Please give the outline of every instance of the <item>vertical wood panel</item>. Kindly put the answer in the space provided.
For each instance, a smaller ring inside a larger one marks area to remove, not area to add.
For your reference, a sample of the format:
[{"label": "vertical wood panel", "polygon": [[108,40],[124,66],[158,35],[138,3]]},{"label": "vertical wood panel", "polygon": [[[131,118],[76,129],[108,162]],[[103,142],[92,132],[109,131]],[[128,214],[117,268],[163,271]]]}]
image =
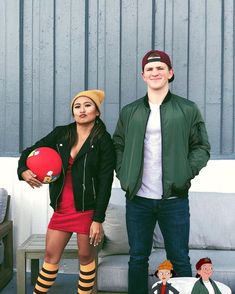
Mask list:
[{"label": "vertical wood panel", "polygon": [[105,15],[106,19],[105,40],[105,60],[104,64],[105,72],[105,83],[104,87],[106,95],[103,111],[103,116],[108,130],[113,134],[119,114],[120,90],[120,70],[121,66],[120,61],[120,44],[121,40],[120,27],[120,9],[121,9],[119,0],[114,0],[112,1],[106,1]]},{"label": "vertical wood panel", "polygon": [[39,113],[38,129],[37,136],[38,137],[42,136],[50,132],[54,125],[54,120],[53,116],[54,110],[54,93],[53,89],[54,79],[54,62],[53,57],[54,53],[53,50],[54,42],[53,38],[54,22],[53,23],[54,15],[54,9],[53,0],[39,0],[40,5],[39,8],[40,25],[39,30],[39,46],[40,50],[39,69],[39,89],[40,97],[39,95],[40,103],[38,111]]},{"label": "vertical wood panel", "polygon": [[[173,61],[174,61],[173,50],[173,36],[174,30],[173,32],[174,12],[174,1],[172,0],[167,0],[169,1],[165,1],[164,21],[165,35],[164,42],[165,40],[165,42],[163,46],[164,50],[170,55]],[[185,4],[188,4],[186,3],[188,2],[184,1]]]},{"label": "vertical wood panel", "polygon": [[71,5],[71,95],[70,99],[78,92],[85,88],[85,45],[86,47],[85,40],[85,21],[86,17],[85,12],[85,1],[81,0],[72,0]]},{"label": "vertical wood panel", "polygon": [[88,89],[97,88],[98,86],[98,49],[99,49],[97,41],[98,41],[98,25],[99,27],[98,20],[98,7],[99,1],[88,0],[89,4],[88,19],[88,42],[87,46],[88,54]]},{"label": "vertical wood panel", "polygon": [[[106,57],[105,59],[106,53],[105,47],[106,39],[106,1],[104,0],[100,0],[98,1],[97,18],[97,87],[103,89],[104,89],[105,85],[105,79],[106,61]],[[103,109],[103,104],[102,106],[102,111]]]},{"label": "vertical wood panel", "polygon": [[221,8],[222,8],[220,0],[207,0],[206,17],[207,15],[206,24],[206,89],[205,93],[206,97],[206,117],[209,134],[210,138],[210,142],[213,147],[212,153],[220,153],[221,127],[221,90],[222,74],[221,76],[222,68],[222,34],[221,29],[222,13]]},{"label": "vertical wood panel", "polygon": [[174,67],[175,73],[176,71],[175,81],[173,84],[172,90],[176,92],[177,94],[187,98],[187,94],[188,68],[188,13],[188,2],[179,0],[174,0],[173,7],[173,18],[172,22],[173,26],[173,35],[172,52],[171,56],[173,61]]},{"label": "vertical wood panel", "polygon": [[53,128],[54,114],[54,90],[53,92],[54,76],[53,70],[54,68],[53,56],[54,46],[53,34],[54,26],[54,11],[53,0],[48,1],[42,0],[44,1],[24,1],[23,40],[23,67],[24,65],[23,74],[23,147],[29,146],[33,142],[47,133]]},{"label": "vertical wood panel", "polygon": [[122,13],[121,32],[122,37],[121,44],[121,49],[120,47],[121,53],[121,107],[135,100],[137,96],[137,84],[136,80],[138,72],[136,57],[138,39],[137,38],[137,23],[138,19],[137,14],[138,13],[137,8],[137,2],[133,0],[128,1],[122,1],[122,8],[121,15]]},{"label": "vertical wood panel", "polygon": [[67,123],[69,118],[70,118],[69,103],[72,95],[71,90],[71,26],[71,0],[60,0],[55,2],[55,125]]},{"label": "vertical wood panel", "polygon": [[190,1],[189,24],[189,53],[188,76],[188,95],[190,99],[196,102],[203,116],[205,117],[205,67],[206,57],[205,59],[206,42],[205,29],[206,13],[205,9],[206,9],[204,0],[200,0],[196,1],[192,0]]},{"label": "vertical wood panel", "polygon": [[[141,73],[142,73],[142,59],[145,53],[150,50],[152,49],[152,42],[155,40],[152,40],[152,27],[154,24],[154,18],[151,17],[155,14],[154,13],[153,9],[156,8],[152,5],[152,1],[144,2],[146,1],[138,1],[138,5],[137,10],[138,8],[137,36],[137,50],[136,55],[137,61],[136,59],[137,66],[136,64],[137,70],[136,69],[137,88],[137,92],[136,90],[137,97],[135,98],[139,98],[146,94],[146,86],[144,82],[143,81]],[[152,20],[151,22],[150,19],[152,19]],[[134,54],[134,49],[133,52]]]},{"label": "vertical wood panel", "polygon": [[[47,133],[56,125],[68,123],[72,120],[69,106],[72,95],[86,88],[100,88],[105,90],[106,98],[102,108],[102,116],[110,133],[114,131],[120,108],[145,94],[146,86],[141,77],[141,60],[146,51],[153,48],[164,50],[171,56],[175,73],[175,80],[171,85],[171,91],[196,102],[206,121],[214,156],[235,156],[235,136],[234,117],[235,113],[234,92],[234,0],[197,0],[148,0],[144,1],[124,0],[24,0],[0,0],[0,137],[0,155],[18,154],[20,141],[25,148]],[[20,4],[23,6],[22,22],[20,18]],[[19,41],[19,32],[24,33]],[[22,94],[19,98],[19,85]],[[19,57],[19,49],[23,50]],[[23,66],[19,70],[19,63]]]},{"label": "vertical wood panel", "polygon": [[6,129],[5,125],[6,119],[6,113],[5,109],[6,101],[5,97],[6,95],[5,91],[6,89],[6,59],[5,61],[6,47],[5,37],[6,29],[6,12],[5,1],[1,0],[0,1],[0,45],[0,97],[0,127],[0,153],[4,153],[6,151],[4,139],[6,135]]},{"label": "vertical wood panel", "polygon": [[234,62],[230,62],[234,59],[234,23],[234,1],[228,0],[224,2],[224,30],[223,65],[223,85],[222,99],[223,103],[222,110],[222,132],[221,145],[223,154],[231,154],[234,150],[234,146],[233,142],[234,138],[234,111],[235,107],[234,100]]},{"label": "vertical wood panel", "polygon": [[[32,113],[32,142],[34,142],[39,138],[38,133],[40,126],[39,127],[40,115],[39,111],[40,103],[40,2],[41,1],[37,0],[36,1],[32,1],[33,6],[32,7],[32,12],[33,16],[32,23],[33,28],[32,35],[32,55],[28,57],[32,59]],[[25,54],[24,55],[26,58]]]},{"label": "vertical wood panel", "polygon": [[6,155],[13,155],[18,148],[19,144],[19,1],[15,0],[10,1],[1,1],[0,8],[2,8],[1,19],[2,31],[0,35],[1,43],[2,48],[1,53],[1,59],[5,60],[0,62],[3,67],[0,71],[2,71],[2,80],[0,85],[1,105],[2,124],[0,133],[2,142],[0,146],[4,150]]},{"label": "vertical wood panel", "polygon": [[34,14],[33,13],[34,9],[32,1],[25,1],[23,7],[22,6],[23,12],[23,33],[21,43],[22,48],[23,46],[23,59],[22,63],[23,67],[23,78],[22,76],[23,83],[22,88],[23,86],[23,91],[22,104],[23,102],[22,110],[22,114],[23,128],[22,132],[23,140],[23,147],[30,146],[33,140],[32,134],[33,130],[33,68],[33,58],[34,60],[33,53],[33,28],[34,30],[33,22],[33,18]]},{"label": "vertical wood panel", "polygon": [[[158,0],[154,2],[156,2],[155,19],[154,36],[154,49],[163,50],[164,52],[165,38],[165,7],[166,1],[164,0]],[[168,35],[167,38],[169,37]]]}]

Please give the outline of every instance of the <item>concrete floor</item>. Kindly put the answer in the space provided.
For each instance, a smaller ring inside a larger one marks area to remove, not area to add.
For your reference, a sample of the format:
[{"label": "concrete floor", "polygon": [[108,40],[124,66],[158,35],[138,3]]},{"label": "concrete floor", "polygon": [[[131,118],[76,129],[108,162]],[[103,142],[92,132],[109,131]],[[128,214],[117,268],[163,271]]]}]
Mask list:
[{"label": "concrete floor", "polygon": [[[55,283],[48,293],[65,294],[77,294],[77,282],[78,276],[74,274],[59,274],[56,279]],[[16,281],[16,273],[14,272],[12,280],[9,283],[4,289],[0,291],[1,294],[17,294]],[[34,287],[30,282],[30,276],[28,273],[26,282],[27,284],[27,294],[32,294],[33,292]],[[100,294],[123,294],[125,293],[121,293],[101,292],[97,293]]]}]

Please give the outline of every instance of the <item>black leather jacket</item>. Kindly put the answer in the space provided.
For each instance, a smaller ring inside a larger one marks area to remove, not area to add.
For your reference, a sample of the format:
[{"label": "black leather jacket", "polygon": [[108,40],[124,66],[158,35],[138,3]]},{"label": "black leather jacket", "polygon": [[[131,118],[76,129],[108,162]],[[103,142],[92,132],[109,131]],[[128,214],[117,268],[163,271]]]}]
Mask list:
[{"label": "black leather jacket", "polygon": [[[77,211],[83,211],[93,209],[95,210],[93,220],[99,222],[103,222],[105,217],[105,212],[110,198],[113,179],[113,173],[115,165],[115,154],[111,138],[108,132],[106,131],[102,137],[91,144],[90,137],[86,140],[75,159],[72,168],[72,182],[75,206]],[[23,171],[27,170],[26,161],[29,154],[36,148],[45,146],[55,149],[60,155],[62,160],[63,166],[61,175],[56,181],[49,184],[50,194],[50,204],[55,211],[57,209],[61,194],[63,189],[64,181],[71,149],[65,135],[68,129],[69,128],[75,128],[75,122],[69,125],[56,127],[53,131],[30,147],[25,149],[22,153],[18,163],[18,176],[21,181],[22,179],[21,175]]]}]

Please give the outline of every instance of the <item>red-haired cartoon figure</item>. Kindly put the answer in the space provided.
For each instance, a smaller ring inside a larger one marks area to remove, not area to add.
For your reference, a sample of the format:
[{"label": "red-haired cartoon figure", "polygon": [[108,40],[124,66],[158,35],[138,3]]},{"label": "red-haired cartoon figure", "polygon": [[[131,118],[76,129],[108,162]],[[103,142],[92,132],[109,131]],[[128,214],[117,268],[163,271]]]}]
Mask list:
[{"label": "red-haired cartoon figure", "polygon": [[167,282],[171,277],[175,275],[172,264],[169,260],[166,260],[160,264],[157,269],[155,273],[155,276],[159,278],[161,281],[161,283],[157,283],[153,285],[152,290],[152,294],[166,294],[175,293],[173,294],[181,293],[176,289],[171,285],[171,284]]},{"label": "red-haired cartoon figure", "polygon": [[211,259],[206,257],[201,259],[196,263],[196,267],[197,273],[196,277],[201,277],[195,283],[192,290],[191,294],[222,294],[215,282],[210,278],[212,276],[213,272],[213,268]]}]

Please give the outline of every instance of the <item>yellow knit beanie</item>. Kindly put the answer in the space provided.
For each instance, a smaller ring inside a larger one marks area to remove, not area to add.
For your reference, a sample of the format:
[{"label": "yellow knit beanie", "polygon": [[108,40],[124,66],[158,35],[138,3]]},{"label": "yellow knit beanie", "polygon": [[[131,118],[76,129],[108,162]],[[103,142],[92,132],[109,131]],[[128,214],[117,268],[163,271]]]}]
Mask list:
[{"label": "yellow knit beanie", "polygon": [[92,90],[90,90],[82,91],[75,95],[71,102],[71,109],[73,114],[73,106],[76,99],[83,96],[87,97],[94,101],[94,102],[98,108],[98,109],[100,113],[100,106],[102,102],[104,99],[105,94],[104,91],[96,89]]}]

